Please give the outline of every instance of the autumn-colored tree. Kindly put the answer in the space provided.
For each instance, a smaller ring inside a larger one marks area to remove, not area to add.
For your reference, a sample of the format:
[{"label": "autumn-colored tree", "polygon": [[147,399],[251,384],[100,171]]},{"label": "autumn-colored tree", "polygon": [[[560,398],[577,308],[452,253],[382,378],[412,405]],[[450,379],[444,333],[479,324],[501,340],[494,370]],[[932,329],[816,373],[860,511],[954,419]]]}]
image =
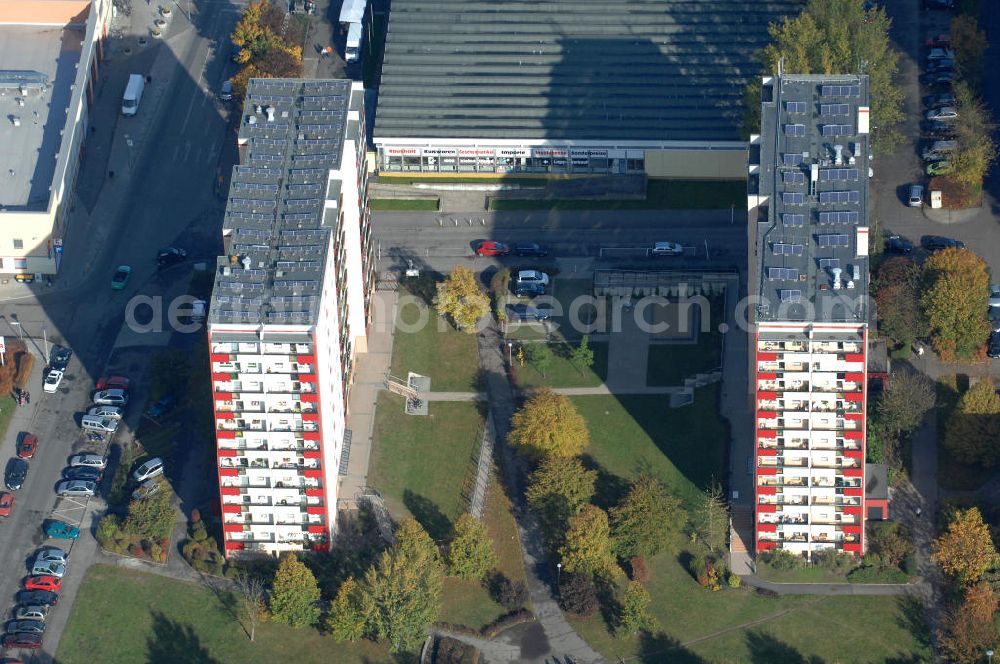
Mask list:
[{"label": "autumn-colored tree", "polygon": [[597,506],[587,504],[579,513],[570,519],[563,546],[558,550],[564,572],[596,574],[600,576],[613,577],[617,571],[610,535],[610,529],[607,514]]},{"label": "autumn-colored tree", "polygon": [[915,371],[897,370],[890,375],[884,390],[878,399],[877,406],[879,424],[897,436],[904,433],[909,433],[918,427],[926,413],[935,405],[935,389],[933,383],[924,375]]},{"label": "autumn-colored tree", "polygon": [[982,77],[986,51],[989,45],[985,32],[981,29],[975,16],[970,14],[960,13],[951,20],[950,31],[951,47],[954,53],[955,65],[959,79],[970,84],[976,90],[980,90],[982,86]]},{"label": "autumn-colored tree", "polygon": [[309,569],[296,555],[290,553],[282,556],[270,592],[268,605],[273,619],[297,628],[312,626],[318,621],[321,612],[318,604],[320,597],[319,587],[313,574]]},{"label": "autumn-colored tree", "polygon": [[163,486],[160,490],[139,500],[132,500],[128,507],[128,514],[123,527],[124,531],[131,535],[147,540],[158,541],[170,535],[176,522],[176,517],[172,503],[172,492],[168,486]]},{"label": "autumn-colored tree", "polygon": [[489,299],[480,286],[473,271],[465,266],[456,266],[444,281],[437,284],[437,292],[434,298],[434,304],[438,313],[451,319],[457,329],[470,333],[475,333],[478,321],[491,310]]},{"label": "autumn-colored tree", "polygon": [[299,77],[302,73],[302,56],[301,45],[293,43],[292,38],[285,30],[285,13],[279,6],[266,0],[255,0],[248,4],[230,38],[233,44],[240,48],[234,59],[244,67],[232,77],[233,93],[236,98],[244,98],[249,78],[266,78]]},{"label": "autumn-colored tree", "polygon": [[579,457],[553,457],[543,461],[535,471],[531,473],[526,491],[526,499],[535,512],[550,543],[558,545],[571,517],[577,514],[594,496],[597,471],[585,469]]},{"label": "autumn-colored tree", "polygon": [[913,261],[904,257],[894,257],[884,262],[879,268],[874,282],[879,328],[880,333],[905,346],[910,345],[916,337],[921,336],[926,327],[919,303],[919,292],[921,284],[921,276],[920,267]]},{"label": "autumn-colored tree", "polygon": [[979,187],[991,165],[997,156],[997,148],[993,138],[994,125],[989,111],[970,85],[963,81],[958,81],[952,86],[956,100],[955,105],[959,115],[954,124],[957,138],[958,148],[950,157],[951,167],[947,177],[967,187]]},{"label": "autumn-colored tree", "polygon": [[665,486],[652,476],[642,475],[632,483],[629,492],[621,504],[610,510],[611,532],[615,551],[620,558],[629,558],[636,556],[653,556],[661,550],[669,548],[675,537],[683,531],[687,521],[686,513],[682,507],[680,499],[668,492]]},{"label": "autumn-colored tree", "polygon": [[547,388],[536,391],[513,416],[508,442],[532,458],[539,461],[551,457],[576,457],[589,443],[589,433],[586,421],[567,396],[558,394]]},{"label": "autumn-colored tree", "polygon": [[[898,56],[889,39],[890,20],[881,5],[866,9],[863,3],[853,0],[810,0],[801,12],[769,27],[769,32],[773,41],[756,56],[763,65],[762,75],[772,75],[778,72],[778,62],[783,61],[784,71],[799,74],[849,74],[861,72],[868,75],[875,148],[882,154],[888,151],[902,139],[893,128],[904,118],[903,91],[892,82],[897,70]],[[751,77],[745,96],[744,134],[758,133],[760,126],[760,78]]]},{"label": "autumn-colored tree", "polygon": [[656,627],[656,620],[649,614],[648,609],[651,599],[650,595],[643,585],[637,581],[631,581],[627,586],[623,596],[615,627],[615,635],[621,638],[630,637],[641,631],[650,631]]},{"label": "autumn-colored tree", "polygon": [[986,317],[989,281],[989,272],[984,260],[966,248],[949,248],[934,253],[924,262],[923,277],[924,287],[921,302],[930,331],[932,344],[942,359],[949,361],[957,358],[969,360],[980,356],[990,330]]},{"label": "autumn-colored tree", "polygon": [[998,603],[996,595],[988,584],[982,583],[966,589],[963,599],[946,612],[941,622],[941,628],[938,634],[940,648],[947,657],[947,661],[957,664],[977,664],[983,661],[984,652],[997,648],[1000,641],[995,619]]},{"label": "autumn-colored tree", "polygon": [[260,577],[244,574],[240,574],[235,583],[237,594],[239,619],[250,641],[254,643],[257,626],[267,618],[266,601],[266,591],[264,583]]},{"label": "autumn-colored tree", "polygon": [[468,580],[476,580],[483,579],[490,570],[496,567],[498,559],[491,540],[485,526],[469,513],[464,513],[457,520],[455,526],[455,535],[449,547],[448,553],[449,573],[460,578]]},{"label": "autumn-colored tree", "polygon": [[932,560],[940,565],[945,572],[963,584],[967,585],[976,583],[990,567],[996,564],[997,552],[993,544],[988,525],[984,523],[980,511],[975,506],[966,510],[957,511],[946,532],[935,540]]},{"label": "autumn-colored tree", "polygon": [[364,637],[367,631],[370,618],[367,612],[370,607],[364,596],[363,587],[351,576],[341,585],[335,598],[332,602],[325,623],[327,630],[337,642],[355,641]]},{"label": "autumn-colored tree", "polygon": [[984,378],[967,390],[961,397],[946,424],[944,444],[957,460],[967,464],[980,464],[987,467],[993,467],[1000,456],[998,446],[1000,439],[1000,398],[991,379]]}]

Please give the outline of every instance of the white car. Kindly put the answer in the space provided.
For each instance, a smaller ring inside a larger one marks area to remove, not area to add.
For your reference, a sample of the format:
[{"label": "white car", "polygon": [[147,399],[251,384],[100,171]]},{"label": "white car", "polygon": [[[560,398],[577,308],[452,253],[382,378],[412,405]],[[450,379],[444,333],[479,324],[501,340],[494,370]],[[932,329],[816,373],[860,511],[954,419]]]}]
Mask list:
[{"label": "white car", "polygon": [[144,481],[132,492],[132,500],[140,500],[156,494],[162,489],[163,481],[156,478],[152,478]]},{"label": "white car", "polygon": [[934,60],[949,59],[954,60],[955,56],[954,52],[950,49],[938,48],[932,48],[927,55],[927,60]]},{"label": "white car", "polygon": [[159,476],[163,474],[163,459],[156,457],[145,462],[133,472],[133,479],[137,482],[143,482],[148,479]]},{"label": "white car", "polygon": [[69,464],[72,467],[86,467],[100,469],[105,469],[107,461],[106,458],[98,454],[90,453],[82,453],[70,457]]},{"label": "white car", "polygon": [[922,207],[923,203],[923,185],[911,185],[909,191],[908,203],[910,207]]},{"label": "white car", "polygon": [[671,242],[655,242],[650,254],[657,256],[671,256],[682,255],[684,251],[682,244]]},{"label": "white car", "polygon": [[128,394],[126,390],[120,389],[108,389],[95,392],[92,398],[95,405],[102,406],[117,406],[121,407],[127,405],[128,401]]},{"label": "white car", "polygon": [[543,272],[535,270],[523,270],[518,272],[517,277],[517,284],[528,284],[526,283],[539,284],[546,287],[550,282],[550,278],[549,275]]},{"label": "white car", "polygon": [[41,561],[36,559],[32,567],[31,574],[34,575],[50,575],[61,579],[65,573],[65,564],[53,561]]},{"label": "white car", "polygon": [[44,622],[47,615],[48,607],[41,605],[22,605],[15,608],[15,620],[31,620]]},{"label": "white car", "polygon": [[95,495],[96,491],[96,482],[85,480],[65,480],[58,483],[56,487],[56,493],[60,496],[83,497],[91,497]]},{"label": "white car", "polygon": [[945,107],[937,108],[926,111],[926,118],[929,120],[945,121],[957,119],[958,113],[954,107],[949,107]]},{"label": "white car", "polygon": [[87,415],[104,419],[105,418],[120,420],[123,416],[123,412],[120,407],[108,406],[98,406],[88,410]]},{"label": "white car", "polygon": [[68,555],[65,551],[57,547],[47,547],[38,551],[35,558],[35,563],[44,562],[55,562],[64,565],[67,563]]},{"label": "white car", "polygon": [[64,371],[57,369],[50,369],[44,378],[43,389],[44,393],[54,393],[57,391],[62,379],[64,375]]}]

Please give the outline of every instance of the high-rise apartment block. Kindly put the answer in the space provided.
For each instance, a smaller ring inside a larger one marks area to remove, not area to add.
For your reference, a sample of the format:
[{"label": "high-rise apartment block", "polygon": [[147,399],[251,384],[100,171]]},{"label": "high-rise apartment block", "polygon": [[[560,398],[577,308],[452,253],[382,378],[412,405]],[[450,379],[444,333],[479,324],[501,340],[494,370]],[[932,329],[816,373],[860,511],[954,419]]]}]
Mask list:
[{"label": "high-rise apartment block", "polygon": [[761,134],[751,138],[749,176],[749,280],[752,302],[751,376],[755,413],[755,551],[779,548],[809,557],[817,551],[833,549],[861,554],[865,549],[865,460],[869,262],[868,181],[870,174],[869,93],[867,76],[778,75],[763,80]]},{"label": "high-rise apartment block", "polygon": [[366,350],[374,272],[370,218],[366,195],[364,90],[359,85],[346,80],[253,79],[249,82],[239,134],[240,163],[234,169],[223,225],[225,255],[218,258],[208,324],[225,554],[247,551],[271,553],[328,547],[335,530],[338,469],[344,442],[346,411],[355,355]]}]

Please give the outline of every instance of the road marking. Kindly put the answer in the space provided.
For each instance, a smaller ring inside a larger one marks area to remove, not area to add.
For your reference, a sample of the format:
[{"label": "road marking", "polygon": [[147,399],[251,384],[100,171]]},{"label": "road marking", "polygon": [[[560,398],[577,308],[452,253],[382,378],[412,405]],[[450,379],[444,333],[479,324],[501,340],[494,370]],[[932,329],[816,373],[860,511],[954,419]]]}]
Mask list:
[{"label": "road marking", "polygon": [[[198,67],[197,88],[206,93],[207,89],[204,85],[204,73],[210,52],[210,48],[206,42],[200,67]],[[193,95],[189,104],[185,118],[179,133],[183,135],[190,119],[197,97]],[[216,15],[211,22],[208,31],[209,34],[213,34],[215,25],[218,21],[218,15]],[[203,101],[206,94],[202,96]]]}]

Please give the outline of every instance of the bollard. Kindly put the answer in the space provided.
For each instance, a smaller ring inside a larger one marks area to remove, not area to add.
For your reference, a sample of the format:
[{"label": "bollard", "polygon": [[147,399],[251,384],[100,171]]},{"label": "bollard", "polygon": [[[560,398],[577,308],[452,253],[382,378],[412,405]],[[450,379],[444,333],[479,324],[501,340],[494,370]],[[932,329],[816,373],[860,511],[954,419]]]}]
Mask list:
[{"label": "bollard", "polygon": [[469,218],[471,219],[468,219],[468,222],[470,229],[473,225],[473,219]]},{"label": "bollard", "polygon": [[485,218],[481,218],[481,225],[484,226],[486,225],[486,221]]},{"label": "bollard", "polygon": [[454,219],[454,223],[455,227],[458,227],[459,223],[459,221],[456,217],[456,219]]},{"label": "bollard", "polygon": [[439,218],[437,218],[437,220],[439,227],[443,227],[443,219]]}]

